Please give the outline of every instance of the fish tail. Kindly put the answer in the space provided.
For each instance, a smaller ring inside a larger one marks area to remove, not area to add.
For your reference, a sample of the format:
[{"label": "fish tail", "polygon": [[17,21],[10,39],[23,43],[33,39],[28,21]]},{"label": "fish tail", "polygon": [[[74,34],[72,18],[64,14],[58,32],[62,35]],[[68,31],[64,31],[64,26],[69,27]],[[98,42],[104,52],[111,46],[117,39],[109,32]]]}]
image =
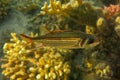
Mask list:
[{"label": "fish tail", "polygon": [[23,34],[20,34],[20,37],[24,40],[31,43],[33,42],[31,37],[29,37]]}]

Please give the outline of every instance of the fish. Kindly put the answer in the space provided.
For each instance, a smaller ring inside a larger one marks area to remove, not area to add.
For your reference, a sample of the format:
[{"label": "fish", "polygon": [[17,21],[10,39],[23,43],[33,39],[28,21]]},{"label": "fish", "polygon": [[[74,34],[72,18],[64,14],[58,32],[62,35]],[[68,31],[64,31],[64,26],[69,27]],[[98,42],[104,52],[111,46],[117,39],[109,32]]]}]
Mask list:
[{"label": "fish", "polygon": [[36,43],[36,44],[41,46],[41,42],[43,45],[43,47],[47,47],[45,46],[51,47],[66,48],[77,48],[75,49],[80,48],[85,48],[83,47],[87,44],[93,43],[94,41],[94,37],[92,35],[84,33],[85,32],[79,31],[53,31],[44,35],[42,35],[38,37],[30,37],[23,34],[20,34],[20,37],[26,41],[32,43]]}]

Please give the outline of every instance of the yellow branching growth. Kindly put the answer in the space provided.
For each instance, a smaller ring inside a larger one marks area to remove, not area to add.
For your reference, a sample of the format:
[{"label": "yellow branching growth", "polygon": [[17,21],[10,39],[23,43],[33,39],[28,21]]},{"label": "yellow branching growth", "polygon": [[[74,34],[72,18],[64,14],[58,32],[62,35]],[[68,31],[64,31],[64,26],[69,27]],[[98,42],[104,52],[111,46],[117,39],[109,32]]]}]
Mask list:
[{"label": "yellow branching growth", "polygon": [[61,4],[61,2],[59,1],[54,0],[50,0],[50,4],[49,4],[46,2],[45,2],[43,7],[40,9],[44,10],[42,12],[42,14],[47,14],[45,13],[50,14],[58,14],[69,11],[70,10],[74,8],[74,7],[78,7],[82,4],[82,0],[69,0],[71,1],[66,4]]},{"label": "yellow branching growth", "polygon": [[67,53],[71,53],[71,51],[69,50],[59,49],[47,47],[46,48],[42,48],[36,47],[36,46],[33,42],[33,44],[27,42],[23,40],[20,40],[16,35],[16,33],[11,33],[11,34],[13,38],[12,38],[10,43],[5,43],[4,47],[3,47],[5,55],[3,59],[3,63],[1,67],[3,71],[2,70],[2,74],[9,78],[11,79],[9,80],[55,80],[53,79],[60,80],[67,80],[68,77],[70,72],[71,72],[70,67],[68,63],[69,62],[64,61],[64,57],[60,55],[62,54],[61,53],[65,54]]}]

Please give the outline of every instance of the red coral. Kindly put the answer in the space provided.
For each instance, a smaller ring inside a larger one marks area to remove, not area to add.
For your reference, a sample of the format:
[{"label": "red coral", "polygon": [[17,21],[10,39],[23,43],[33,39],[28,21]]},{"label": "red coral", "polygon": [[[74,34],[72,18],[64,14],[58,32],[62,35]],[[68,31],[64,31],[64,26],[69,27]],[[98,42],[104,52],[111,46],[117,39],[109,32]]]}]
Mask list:
[{"label": "red coral", "polygon": [[118,5],[111,5],[108,7],[104,7],[104,11],[106,12],[106,17],[109,18],[114,15],[118,13],[120,13],[120,6]]}]

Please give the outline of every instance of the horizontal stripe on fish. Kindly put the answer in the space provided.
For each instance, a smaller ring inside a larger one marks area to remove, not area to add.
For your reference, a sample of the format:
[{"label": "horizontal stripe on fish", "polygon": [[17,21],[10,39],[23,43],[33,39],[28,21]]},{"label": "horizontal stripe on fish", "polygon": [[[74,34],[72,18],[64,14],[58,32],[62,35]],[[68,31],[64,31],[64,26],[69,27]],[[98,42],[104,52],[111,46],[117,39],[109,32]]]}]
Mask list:
[{"label": "horizontal stripe on fish", "polygon": [[61,46],[68,47],[82,47],[87,39],[88,42],[86,43],[92,43],[94,40],[94,38],[90,35],[80,31],[63,31],[65,32],[50,33],[48,33],[48,34],[37,37],[32,37],[34,38],[30,37],[29,37],[23,34],[20,35],[23,39],[29,42],[33,42],[38,44],[43,43],[43,45],[53,47],[63,47]]}]

